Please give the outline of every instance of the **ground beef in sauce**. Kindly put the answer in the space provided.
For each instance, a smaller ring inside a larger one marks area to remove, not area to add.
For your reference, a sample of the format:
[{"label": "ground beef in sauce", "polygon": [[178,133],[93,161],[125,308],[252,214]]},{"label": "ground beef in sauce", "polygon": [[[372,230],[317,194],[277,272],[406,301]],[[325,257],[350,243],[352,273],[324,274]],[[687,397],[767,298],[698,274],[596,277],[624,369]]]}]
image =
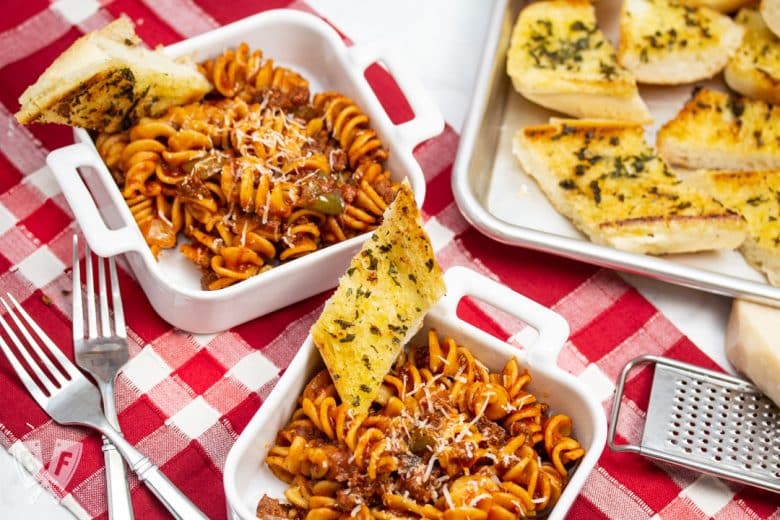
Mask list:
[{"label": "ground beef in sauce", "polygon": [[284,506],[277,500],[264,495],[258,504],[256,511],[256,514],[259,519],[266,520],[296,520],[300,518],[297,512],[289,506]]}]

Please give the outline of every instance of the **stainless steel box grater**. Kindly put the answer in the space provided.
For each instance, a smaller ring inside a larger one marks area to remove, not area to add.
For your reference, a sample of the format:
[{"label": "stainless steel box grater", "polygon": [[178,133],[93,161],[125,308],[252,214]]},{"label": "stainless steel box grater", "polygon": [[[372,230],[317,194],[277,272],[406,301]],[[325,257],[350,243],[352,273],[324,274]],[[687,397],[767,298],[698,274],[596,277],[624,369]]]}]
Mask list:
[{"label": "stainless steel box grater", "polygon": [[[682,466],[715,476],[759,487],[780,494],[780,409],[753,385],[745,380],[666,358],[647,355],[631,360],[623,369],[617,385],[608,436],[608,446],[615,452],[635,452],[651,458]],[[637,365],[655,363],[651,393],[640,445],[615,444],[615,433],[625,381],[629,372]]]}]

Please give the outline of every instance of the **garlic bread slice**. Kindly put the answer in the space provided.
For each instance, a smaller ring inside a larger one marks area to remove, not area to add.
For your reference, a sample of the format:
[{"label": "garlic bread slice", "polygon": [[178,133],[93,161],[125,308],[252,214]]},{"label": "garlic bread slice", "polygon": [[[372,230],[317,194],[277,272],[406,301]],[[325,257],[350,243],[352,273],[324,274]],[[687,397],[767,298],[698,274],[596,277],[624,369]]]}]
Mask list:
[{"label": "garlic bread slice", "polygon": [[727,65],[724,71],[724,77],[727,83],[733,90],[749,97],[763,100],[775,104],[780,104],[780,39],[768,28],[757,9],[746,9],[739,10],[735,20],[746,29],[742,43],[736,54]]},{"label": "garlic bread slice", "polygon": [[747,224],[747,238],[739,249],[749,264],[765,274],[772,285],[780,287],[780,169],[767,171],[695,171],[686,176],[686,182],[691,183],[711,195],[729,209],[738,213],[744,218]]},{"label": "garlic bread slice", "polygon": [[680,84],[693,82],[712,77],[723,69],[739,47],[744,30],[729,17],[709,8],[685,5],[674,0],[625,0],[621,11],[618,61],[635,75],[638,82],[652,84]]},{"label": "garlic bread slice", "polygon": [[507,63],[507,71],[516,90],[530,101],[554,110],[577,117],[619,119],[648,123],[653,121],[648,109],[640,97],[634,77],[616,61],[615,50],[598,27],[593,6],[586,0],[548,0],[529,4],[520,14],[513,29]]},{"label": "garlic bread slice", "polygon": [[114,132],[145,116],[159,116],[171,106],[187,104],[198,100],[211,90],[211,84],[193,65],[176,62],[159,51],[152,51],[142,47],[141,40],[136,36],[132,22],[123,16],[104,27],[80,38],[51,64],[32,86],[27,88],[19,99],[21,107],[15,118],[21,123],[58,123],[100,131]]},{"label": "garlic bread slice", "polygon": [[698,89],[675,118],[666,123],[659,131],[656,144],[659,154],[671,165],[688,169],[761,170],[766,169],[780,169],[780,106],[710,89]]},{"label": "garlic bread slice", "polygon": [[583,120],[553,120],[550,124],[528,127],[519,131],[513,143],[513,150],[526,172],[536,180],[554,207],[594,242],[630,252],[653,254],[679,253],[738,247],[745,237],[745,224],[738,215],[725,209],[708,195],[703,195],[683,184],[644,140],[644,129],[640,125],[628,122]]},{"label": "garlic bread slice", "polygon": [[348,403],[355,413],[365,412],[377,395],[380,385],[403,347],[419,329],[425,314],[445,292],[443,277],[427,234],[421,225],[420,215],[408,183],[403,183],[394,201],[387,209],[382,224],[364,244],[360,252],[355,256],[333,295],[326,303],[321,315],[311,329],[311,334],[330,374],[342,402]]}]

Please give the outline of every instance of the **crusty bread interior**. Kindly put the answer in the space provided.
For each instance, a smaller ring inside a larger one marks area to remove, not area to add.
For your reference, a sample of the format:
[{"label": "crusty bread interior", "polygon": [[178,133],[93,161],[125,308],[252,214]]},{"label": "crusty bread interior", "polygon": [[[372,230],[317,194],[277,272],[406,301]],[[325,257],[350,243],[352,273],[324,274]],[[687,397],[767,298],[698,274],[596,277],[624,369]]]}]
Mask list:
[{"label": "crusty bread interior", "polygon": [[710,78],[722,70],[739,47],[744,29],[730,18],[706,7],[691,8],[671,0],[626,0],[622,7],[620,25],[620,42],[618,52],[618,61],[635,75],[638,82],[652,84],[683,84]]}]

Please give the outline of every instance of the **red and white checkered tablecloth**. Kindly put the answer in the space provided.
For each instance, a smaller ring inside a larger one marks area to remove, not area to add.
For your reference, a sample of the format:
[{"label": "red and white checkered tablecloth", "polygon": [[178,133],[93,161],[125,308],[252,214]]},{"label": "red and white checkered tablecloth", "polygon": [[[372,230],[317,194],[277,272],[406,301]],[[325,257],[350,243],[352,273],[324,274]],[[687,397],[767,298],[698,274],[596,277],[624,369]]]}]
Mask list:
[{"label": "red and white checkered tablecloth", "polygon": [[[76,38],[125,13],[136,21],[138,34],[150,45],[169,44],[265,9],[290,6],[307,10],[307,5],[283,0],[241,1],[209,0],[110,0],[52,3],[45,0],[8,1],[0,18],[0,288],[14,294],[70,357],[71,353],[70,238],[77,229],[69,209],[44,161],[48,151],[72,142],[69,128],[46,125],[20,127],[13,118],[19,95]],[[132,358],[118,379],[117,396],[120,422],[126,438],[144,452],[211,518],[227,517],[222,482],[222,466],[234,440],[260,406],[305,337],[328,294],[319,295],[218,335],[193,336],[174,329],[155,314],[137,284],[125,271],[120,273]],[[623,364],[639,354],[660,354],[715,369],[715,364],[703,354],[642,296],[610,271],[493,242],[472,229],[459,214],[450,190],[450,173],[459,138],[450,127],[415,151],[428,180],[428,196],[423,209],[443,268],[462,264],[492,277],[565,315],[573,332],[558,362],[586,383],[609,411],[614,382]],[[570,518],[647,518],[682,519],[780,518],[777,496],[653,463],[636,455],[611,453],[607,448],[571,510]],[[107,518],[103,461],[99,437],[87,430],[56,425],[29,397],[4,357],[0,357],[0,443],[79,518]],[[628,381],[618,430],[621,441],[638,438],[647,404],[651,372],[643,368]],[[464,309],[470,320],[501,338],[512,338],[523,325],[468,303]],[[374,68],[372,82],[394,120],[408,118],[409,108],[383,69]],[[137,519],[167,518],[165,510],[133,476],[130,484]],[[61,479],[58,454],[79,445],[80,459],[66,484]],[[62,9],[71,3],[80,9]]]}]

